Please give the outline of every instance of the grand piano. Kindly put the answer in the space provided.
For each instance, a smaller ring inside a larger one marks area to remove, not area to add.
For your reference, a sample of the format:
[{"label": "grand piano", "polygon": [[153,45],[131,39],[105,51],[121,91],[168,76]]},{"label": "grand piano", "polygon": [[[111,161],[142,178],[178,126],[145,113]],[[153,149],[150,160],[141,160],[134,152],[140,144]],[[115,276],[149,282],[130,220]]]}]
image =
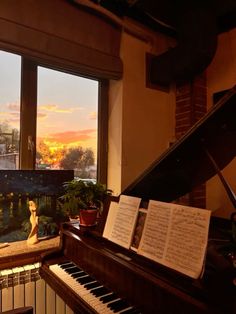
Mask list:
[{"label": "grand piano", "polygon": [[[65,301],[75,313],[163,313],[167,314],[224,313],[236,313],[236,268],[229,256],[236,256],[235,244],[232,238],[230,220],[211,218],[208,246],[206,256],[205,270],[201,278],[193,279],[152,261],[105,239],[102,236],[110,201],[118,201],[119,197],[110,197],[106,200],[103,216],[95,228],[85,229],[77,223],[63,223],[61,234],[60,249],[43,256],[40,274]],[[142,174],[122,192],[122,194],[141,197],[144,207],[150,199],[171,202],[191,191],[196,186],[218,174],[234,206],[236,203],[234,194],[222,175],[221,171],[236,155],[236,88],[234,87],[207,113],[205,117],[194,126],[177,142],[172,146]]]}]

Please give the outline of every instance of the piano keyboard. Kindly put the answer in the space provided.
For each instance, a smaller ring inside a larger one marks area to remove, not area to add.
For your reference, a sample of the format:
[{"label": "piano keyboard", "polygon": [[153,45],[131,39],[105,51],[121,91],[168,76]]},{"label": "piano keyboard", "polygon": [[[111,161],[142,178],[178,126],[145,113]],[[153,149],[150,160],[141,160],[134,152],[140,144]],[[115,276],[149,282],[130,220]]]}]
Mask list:
[{"label": "piano keyboard", "polygon": [[130,305],[126,300],[122,299],[113,292],[101,284],[94,278],[80,268],[72,262],[68,261],[63,263],[59,264],[50,265],[50,270],[75,292],[75,293],[90,305],[97,313],[102,314],[114,313],[127,314],[135,314],[142,313],[137,309]]}]

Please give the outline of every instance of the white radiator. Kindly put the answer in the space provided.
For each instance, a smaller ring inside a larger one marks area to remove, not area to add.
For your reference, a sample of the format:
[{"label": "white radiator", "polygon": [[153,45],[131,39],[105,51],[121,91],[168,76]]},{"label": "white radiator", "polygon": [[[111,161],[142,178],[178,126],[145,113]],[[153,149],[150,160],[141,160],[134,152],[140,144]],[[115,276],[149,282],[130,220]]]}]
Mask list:
[{"label": "white radiator", "polygon": [[0,312],[9,310],[25,306],[33,306],[34,310],[34,314],[73,314],[73,312],[66,304],[44,280],[40,278],[39,271],[40,263],[34,263],[36,264],[27,265],[10,269],[0,270]]}]

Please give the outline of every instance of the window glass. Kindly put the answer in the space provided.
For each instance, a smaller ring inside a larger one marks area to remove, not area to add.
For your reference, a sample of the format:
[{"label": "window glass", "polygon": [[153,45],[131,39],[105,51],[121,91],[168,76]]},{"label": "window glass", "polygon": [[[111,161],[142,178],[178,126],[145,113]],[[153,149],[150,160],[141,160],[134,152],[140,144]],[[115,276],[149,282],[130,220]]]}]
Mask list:
[{"label": "window glass", "polygon": [[[82,178],[93,182],[97,180],[98,122],[98,96],[103,99],[105,83],[38,66],[38,64],[22,56],[0,51],[0,174],[6,188],[0,194],[0,242],[11,242],[27,239],[30,232],[31,226],[29,219],[29,201],[32,197],[36,203],[37,211],[39,218],[39,228],[38,235],[41,237],[54,235],[58,233],[57,223],[62,218],[55,209],[56,192],[53,196],[50,185],[50,198],[45,191],[46,184],[42,179],[42,175],[33,170],[35,164],[35,169],[46,169],[50,171],[43,171],[43,178],[54,180],[55,176],[59,176],[53,186],[62,186],[61,181],[66,182],[64,176],[72,178],[74,172],[67,172],[53,171],[53,177],[51,169],[74,170],[75,177]],[[37,107],[36,144],[36,160],[34,160],[34,153],[30,152],[28,138],[35,135],[35,119],[36,109]],[[44,195],[33,194],[32,189],[36,185],[37,194],[41,189],[43,184]],[[103,166],[107,156],[103,158],[99,157],[99,164],[102,158]],[[102,119],[101,130],[107,129],[102,126],[106,120]],[[103,112],[107,102],[103,102]],[[105,132],[101,132],[103,142]],[[20,98],[24,99],[20,106]],[[99,170],[99,178],[103,175]],[[37,105],[35,96],[37,92]],[[13,169],[18,171],[7,171]]]},{"label": "window glass", "polygon": [[93,80],[57,71],[42,67],[38,67],[38,88],[37,111],[37,132],[36,145],[37,149],[36,156],[36,169],[73,169],[76,177],[85,178],[96,179],[97,159],[97,133],[98,91],[98,81]]},{"label": "window glass", "polygon": [[2,51],[0,51],[0,169],[19,169],[19,145],[20,123],[20,88],[21,66],[21,58],[20,56]]}]

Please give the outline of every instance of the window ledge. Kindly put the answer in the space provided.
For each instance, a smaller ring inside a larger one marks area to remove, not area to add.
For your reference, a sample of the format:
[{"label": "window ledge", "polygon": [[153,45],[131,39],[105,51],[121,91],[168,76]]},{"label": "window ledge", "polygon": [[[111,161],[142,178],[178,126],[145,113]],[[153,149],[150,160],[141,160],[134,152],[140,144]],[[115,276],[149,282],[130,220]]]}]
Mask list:
[{"label": "window ledge", "polygon": [[0,269],[4,269],[34,263],[40,261],[41,254],[45,252],[50,250],[59,249],[60,237],[58,236],[52,238],[44,239],[40,240],[37,244],[33,245],[27,245],[27,241],[9,242],[8,246],[0,249]]}]

